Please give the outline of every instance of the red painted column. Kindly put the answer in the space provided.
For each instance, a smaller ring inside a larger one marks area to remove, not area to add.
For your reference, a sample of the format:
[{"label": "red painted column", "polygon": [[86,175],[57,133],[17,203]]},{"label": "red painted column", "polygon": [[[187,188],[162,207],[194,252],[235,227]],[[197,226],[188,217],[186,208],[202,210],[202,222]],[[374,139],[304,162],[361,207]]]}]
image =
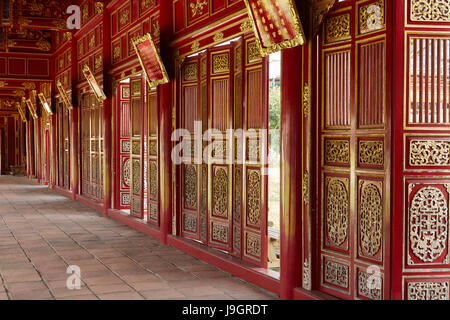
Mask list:
[{"label": "red painted column", "polygon": [[[57,133],[56,113],[54,113],[51,117],[51,140],[50,138],[51,147],[51,188],[54,189],[56,185],[56,180],[57,154],[57,143],[56,145],[57,136],[56,131]],[[56,110],[56,106],[54,109]]]},{"label": "red painted column", "polygon": [[27,178],[30,179],[31,177],[31,155],[30,148],[31,150],[30,143],[30,121],[27,121],[26,124],[26,129],[25,133],[26,137],[25,136],[26,144],[26,158],[27,174]]},{"label": "red painted column", "polygon": [[41,152],[43,152],[42,148],[41,135],[41,118],[39,118],[35,120],[36,124],[35,132],[36,136],[36,142],[35,155],[37,160],[36,162],[37,166],[36,171],[37,179],[38,183],[41,183],[42,177],[42,159]]},{"label": "red painted column", "polygon": [[78,100],[76,96],[77,90],[76,86],[78,79],[78,61],[77,42],[74,36],[71,41],[71,72],[72,102],[73,108],[71,112],[71,123],[70,125],[71,129],[70,146],[71,144],[70,157],[70,161],[71,165],[70,170],[71,174],[72,194],[73,200],[80,193],[79,180],[80,167],[79,154],[79,111]]},{"label": "red painted column", "polygon": [[109,12],[105,7],[103,15],[103,88],[107,98],[103,103],[103,116],[104,130],[103,134],[104,140],[104,203],[103,210],[104,208],[104,215],[107,215],[107,210],[111,208],[112,194],[112,137],[112,99],[113,97],[112,80],[108,72],[111,67],[111,50],[110,46],[111,42],[110,25],[110,14]]},{"label": "red painted column", "polygon": [[170,82],[159,87],[160,117],[159,125],[160,145],[160,200],[160,221],[161,243],[167,244],[167,235],[171,233],[172,225],[172,172],[171,149],[172,113],[172,81],[174,78],[174,73],[171,68],[173,64],[172,55],[170,45],[173,35],[173,3],[170,1],[160,1],[160,20],[161,56],[169,74]]},{"label": "red painted column", "polygon": [[293,288],[301,286],[302,270],[301,254],[302,250],[301,221],[302,199],[302,135],[302,115],[301,111],[302,91],[302,75],[303,71],[302,60],[302,47],[282,50],[281,85],[282,94],[281,117],[281,199],[282,211],[280,225],[281,264],[280,277],[280,293],[281,299],[293,299]]}]

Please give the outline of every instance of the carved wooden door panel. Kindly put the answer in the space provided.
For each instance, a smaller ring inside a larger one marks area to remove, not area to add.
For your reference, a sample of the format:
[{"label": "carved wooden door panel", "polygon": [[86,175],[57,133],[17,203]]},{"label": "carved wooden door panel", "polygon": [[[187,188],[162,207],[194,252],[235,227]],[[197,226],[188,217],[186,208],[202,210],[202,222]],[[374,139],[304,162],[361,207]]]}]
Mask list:
[{"label": "carved wooden door panel", "polygon": [[67,188],[65,189],[70,189],[70,144],[70,128],[71,116],[69,111],[61,103],[60,107],[62,110],[62,164],[63,180],[62,187]]},{"label": "carved wooden door panel", "polygon": [[117,130],[116,137],[118,143],[116,144],[117,148],[117,161],[116,165],[119,171],[116,175],[116,194],[118,195],[116,198],[116,208],[121,209],[130,209],[130,196],[131,174],[131,161],[130,157],[131,147],[131,143],[130,138],[131,134],[130,129],[131,91],[129,83],[122,83],[117,87],[116,98],[116,126]]},{"label": "carved wooden door panel", "polygon": [[82,170],[81,177],[82,182],[81,189],[83,195],[88,195],[92,192],[91,189],[91,156],[90,152],[91,148],[91,143],[90,139],[91,131],[91,110],[89,98],[89,95],[86,94],[81,97],[81,137],[82,141],[81,158],[82,165],[81,172]]},{"label": "carved wooden door panel", "polygon": [[243,196],[242,245],[242,255],[244,260],[266,267],[267,263],[267,189],[268,178],[267,174],[268,134],[268,57],[262,58],[260,55],[253,37],[248,36],[244,38],[242,51],[244,59],[242,62],[244,91],[243,99],[244,109],[242,117],[245,134],[243,144],[243,166],[242,173],[243,184],[242,192]]},{"label": "carved wooden door panel", "polygon": [[[319,137],[321,168],[318,178],[320,187],[320,217],[319,284],[321,290],[341,298],[354,299],[390,299],[389,271],[390,195],[390,107],[387,55],[389,37],[386,33],[386,12],[390,12],[390,3],[382,0],[339,4],[337,9],[329,15],[325,22],[320,47],[319,67],[321,116]],[[371,279],[380,279],[379,283],[373,283]]]},{"label": "carved wooden door panel", "polygon": [[182,101],[181,108],[182,112],[181,127],[190,133],[191,138],[183,142],[191,146],[190,154],[187,152],[182,154],[183,159],[187,160],[181,166],[182,207],[181,228],[181,233],[184,237],[197,240],[201,240],[200,201],[201,192],[200,187],[202,165],[195,162],[194,126],[196,121],[201,121],[202,112],[201,111],[199,83],[200,79],[200,61],[198,56],[186,60],[181,71],[180,84],[181,82],[181,90],[180,94]]},{"label": "carved wooden door panel", "polygon": [[450,290],[449,206],[450,198],[450,134],[450,80],[450,14],[448,1],[433,0],[425,3],[417,1],[399,1],[395,3],[397,15],[396,28],[395,62],[394,99],[395,116],[394,143],[398,147],[393,157],[396,169],[394,179],[393,196],[395,200],[393,204],[393,222],[396,227],[393,231],[394,250],[393,254],[398,258],[393,261],[393,287],[399,288],[393,292],[393,299],[418,300],[450,300]]},{"label": "carved wooden door panel", "polygon": [[131,109],[130,118],[131,140],[130,160],[131,162],[131,187],[130,191],[131,203],[131,215],[135,216],[139,218],[144,218],[144,202],[143,163],[142,159],[143,149],[143,136],[142,138],[143,129],[142,124],[143,120],[142,77],[131,78]]},{"label": "carved wooden door panel", "polygon": [[227,161],[228,152],[232,154],[232,146],[227,145],[226,138],[228,129],[233,129],[233,90],[234,86],[233,71],[233,65],[234,49],[232,45],[225,45],[208,50],[207,64],[208,68],[209,102],[208,128],[212,128],[216,132],[210,132],[208,138],[212,147],[208,164],[209,188],[209,222],[208,226],[209,230],[209,242],[210,246],[232,253],[232,235],[233,231],[232,227],[233,215],[232,202],[233,164]]},{"label": "carved wooden door panel", "polygon": [[149,223],[159,226],[159,185],[159,142],[159,133],[158,129],[159,117],[159,102],[157,90],[151,90],[148,95],[148,219]]}]

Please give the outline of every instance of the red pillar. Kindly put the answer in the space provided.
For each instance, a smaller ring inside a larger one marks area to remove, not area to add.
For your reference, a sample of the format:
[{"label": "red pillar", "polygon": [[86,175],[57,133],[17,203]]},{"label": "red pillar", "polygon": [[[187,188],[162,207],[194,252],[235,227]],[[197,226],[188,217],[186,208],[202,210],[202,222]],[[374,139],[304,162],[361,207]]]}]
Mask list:
[{"label": "red pillar", "polygon": [[75,200],[76,195],[80,193],[79,180],[80,165],[79,156],[79,133],[78,135],[79,124],[78,120],[79,114],[78,105],[76,96],[77,90],[76,86],[77,82],[78,72],[78,61],[77,42],[74,36],[71,41],[71,72],[72,102],[73,108],[71,112],[71,135],[70,142],[71,148],[70,153],[71,171],[72,196]]},{"label": "red pillar", "polygon": [[37,179],[38,183],[41,183],[42,177],[42,158],[41,154],[42,150],[41,135],[41,118],[39,118],[35,120],[36,124],[35,132],[36,136],[36,145],[35,154],[37,161],[36,160],[37,166],[36,171]]},{"label": "red pillar", "polygon": [[[172,81],[167,84],[161,85],[159,89],[160,115],[159,127],[160,143],[160,184],[161,188],[160,193],[160,221],[161,243],[167,244],[167,235],[171,233],[172,223],[172,172],[171,149],[172,113]],[[174,74],[171,68],[173,64],[170,43],[173,36],[173,28],[172,21],[173,17],[172,10],[173,3],[170,1],[160,1],[160,29],[161,33],[160,37],[161,41],[161,55],[168,72],[170,80],[174,80]]]},{"label": "red pillar", "polygon": [[302,125],[303,121],[301,112],[302,90],[302,75],[303,71],[302,64],[302,47],[282,50],[281,85],[282,90],[281,123],[281,137],[282,141],[281,154],[281,195],[282,211],[280,224],[281,232],[281,237],[280,241],[281,247],[280,293],[281,299],[293,299],[293,288],[301,286],[302,272],[301,254],[302,250],[301,225],[302,197],[301,193],[302,187]]},{"label": "red pillar", "polygon": [[[56,133],[57,129],[56,124],[57,126],[56,119],[56,113],[54,113],[51,117],[51,137],[50,141],[51,145],[51,160],[50,158],[51,164],[51,188],[54,189],[56,185],[56,180],[57,152],[57,145],[56,143],[57,137]],[[56,111],[56,106],[55,109]]]},{"label": "red pillar", "polygon": [[112,80],[107,71],[111,69],[111,52],[110,45],[111,41],[110,28],[110,16],[109,11],[105,8],[103,15],[103,88],[107,98],[104,102],[103,107],[103,112],[104,130],[103,134],[104,140],[104,196],[104,214],[107,215],[107,211],[111,208],[112,192],[112,99],[113,95],[112,88]]},{"label": "red pillar", "polygon": [[30,148],[31,150],[30,143],[30,121],[27,121],[26,124],[26,129],[25,133],[26,137],[26,160],[27,174],[27,178],[30,179],[31,177],[31,155]]}]

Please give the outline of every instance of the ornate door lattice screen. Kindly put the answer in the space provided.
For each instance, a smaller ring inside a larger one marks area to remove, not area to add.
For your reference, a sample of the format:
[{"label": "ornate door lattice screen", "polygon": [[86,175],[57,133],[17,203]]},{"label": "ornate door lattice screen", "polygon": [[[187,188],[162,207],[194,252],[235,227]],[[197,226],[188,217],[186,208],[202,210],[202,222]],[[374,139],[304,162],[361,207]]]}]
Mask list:
[{"label": "ornate door lattice screen", "polygon": [[148,177],[148,219],[149,223],[159,226],[159,156],[159,137],[158,125],[159,121],[159,103],[157,90],[149,92],[148,99],[148,163],[147,167]]},{"label": "ornate door lattice screen", "polygon": [[70,122],[71,120],[70,113],[64,106],[62,102],[57,105],[58,113],[58,142],[59,146],[58,159],[59,160],[58,167],[59,168],[58,172],[59,186],[66,189],[70,189],[70,144],[69,140],[70,132]]},{"label": "ornate door lattice screen", "polygon": [[404,56],[398,54],[397,59],[396,87],[395,109],[399,111],[399,117],[394,120],[400,128],[395,131],[395,144],[400,146],[393,156],[399,172],[394,176],[394,198],[399,200],[394,203],[394,224],[399,226],[394,230],[395,256],[403,258],[397,260],[393,269],[393,285],[403,290],[395,292],[393,298],[412,300],[448,300],[450,296],[449,204],[450,196],[450,138],[448,132],[450,128],[450,4],[446,1],[433,0],[427,1],[410,0],[396,3],[396,11],[400,12],[397,32],[399,39],[396,52],[404,52]]},{"label": "ornate door lattice screen", "polygon": [[[329,15],[325,22],[321,36],[319,66],[321,100],[320,147],[321,168],[319,177],[320,193],[320,235],[319,262],[320,267],[319,286],[321,290],[341,298],[378,299],[389,299],[389,269],[389,235],[390,154],[385,150],[390,150],[390,112],[387,76],[387,50],[388,36],[386,32],[386,14],[389,10],[390,1],[360,1],[351,5],[341,4],[337,10]],[[377,284],[369,281],[374,272],[382,280]]]},{"label": "ornate door lattice screen", "polygon": [[[191,154],[183,156],[192,160],[190,164],[183,164],[180,169],[181,181],[181,234],[185,237],[201,241],[206,244],[258,265],[267,266],[267,245],[266,241],[267,225],[266,193],[267,181],[264,171],[266,162],[262,152],[267,146],[263,141],[261,131],[267,128],[268,115],[267,86],[267,58],[260,57],[254,38],[248,36],[230,44],[212,48],[197,56],[186,60],[180,74],[180,125],[193,134],[195,121],[201,121],[202,133],[209,129],[216,129],[208,135],[209,143],[203,140],[201,153],[210,145],[211,152],[207,163],[194,164],[194,140],[188,142],[192,145]],[[240,139],[231,136],[227,143],[227,129],[237,129],[252,130]],[[226,161],[228,154],[230,162]]]},{"label": "ornate door lattice screen", "polygon": [[102,201],[104,196],[103,187],[103,165],[104,161],[103,118],[103,105],[98,102],[93,94],[86,94],[81,97],[81,127],[82,149],[82,193],[83,195],[98,201]]}]

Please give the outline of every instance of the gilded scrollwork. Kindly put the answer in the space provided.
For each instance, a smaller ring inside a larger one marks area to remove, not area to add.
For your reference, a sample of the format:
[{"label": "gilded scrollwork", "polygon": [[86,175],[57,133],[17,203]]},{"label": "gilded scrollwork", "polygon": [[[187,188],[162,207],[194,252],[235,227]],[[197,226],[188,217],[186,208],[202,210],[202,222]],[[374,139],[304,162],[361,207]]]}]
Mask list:
[{"label": "gilded scrollwork", "polygon": [[219,73],[228,72],[229,70],[230,63],[229,59],[229,55],[226,53],[222,54],[213,55],[213,73]]},{"label": "gilded scrollwork", "polygon": [[261,237],[248,233],[246,236],[246,253],[252,256],[259,257],[261,256]]},{"label": "gilded scrollwork", "polygon": [[326,23],[326,36],[327,42],[333,42],[346,39],[350,37],[350,14],[344,14],[335,16],[328,19]]},{"label": "gilded scrollwork", "polygon": [[184,190],[184,195],[185,207],[190,208],[195,208],[197,203],[197,171],[195,165],[188,165],[185,167]]},{"label": "gilded scrollwork", "polygon": [[366,5],[359,7],[359,28],[361,33],[365,33],[374,31],[382,29],[385,25],[385,5],[384,0],[379,0],[379,1]]},{"label": "gilded scrollwork", "polygon": [[363,140],[359,142],[359,163],[365,165],[375,165],[380,166],[384,165],[384,141],[373,141]]},{"label": "gilded scrollwork", "polygon": [[123,163],[122,170],[122,180],[126,187],[129,187],[131,184],[131,172],[130,159],[128,159]]},{"label": "gilded scrollwork", "polygon": [[186,82],[187,81],[197,80],[198,67],[196,63],[188,63],[190,64],[186,64],[183,68],[183,78]]},{"label": "gilded scrollwork", "polygon": [[411,21],[422,22],[450,22],[450,3],[446,0],[411,0],[411,6],[410,17]]},{"label": "gilded scrollwork", "polygon": [[418,282],[409,282],[407,286],[407,300],[449,300],[449,281],[434,282],[430,282],[420,281]]},{"label": "gilded scrollwork", "polygon": [[348,164],[350,161],[350,140],[333,140],[329,139],[331,140],[326,140],[325,145],[325,163],[337,163]]},{"label": "gilded scrollwork", "polygon": [[420,140],[414,139],[410,141],[409,164],[412,166],[450,166],[450,140]]},{"label": "gilded scrollwork", "polygon": [[220,167],[216,167],[214,171],[213,182],[213,215],[221,217],[228,217],[228,175],[225,169]]},{"label": "gilded scrollwork", "polygon": [[370,280],[371,275],[370,274],[360,270],[358,270],[358,295],[368,298],[372,300],[382,300],[382,288],[376,288],[376,286],[375,285],[372,289],[370,286],[371,283]]},{"label": "gilded scrollwork", "polygon": [[311,285],[311,267],[309,262],[310,261],[306,259],[304,262],[303,269],[303,274],[302,287],[307,290],[311,290],[312,286]]},{"label": "gilded scrollwork", "polygon": [[441,256],[447,246],[448,240],[448,225],[449,221],[448,212],[448,202],[440,188],[429,186],[418,190],[412,199],[409,205],[409,232],[410,248],[413,254],[419,259],[424,262],[429,263],[433,262]]},{"label": "gilded scrollwork", "polygon": [[149,176],[150,182],[149,195],[150,199],[155,200],[157,200],[158,194],[158,172],[156,162],[151,161],[150,164]]},{"label": "gilded scrollwork", "polygon": [[347,187],[348,183],[348,179],[335,178],[327,177],[326,210],[326,219],[327,235],[330,242],[336,246],[341,246],[346,240],[348,236],[349,216],[349,193]]},{"label": "gilded scrollwork", "polygon": [[133,193],[135,194],[139,194],[141,191],[141,167],[140,160],[134,159],[132,161],[132,181]]},{"label": "gilded scrollwork", "polygon": [[227,243],[228,241],[228,227],[220,224],[213,223],[212,226],[212,240],[215,241],[223,243]]},{"label": "gilded scrollwork", "polygon": [[347,288],[349,283],[349,266],[329,260],[325,260],[324,277],[325,281],[328,283],[345,288]]},{"label": "gilded scrollwork", "polygon": [[303,96],[303,113],[305,118],[307,118],[310,116],[311,108],[311,87],[309,83],[305,83],[304,85]]},{"label": "gilded scrollwork", "polygon": [[261,209],[261,174],[259,170],[249,170],[247,173],[247,220],[250,225],[260,227]]},{"label": "gilded scrollwork", "polygon": [[197,231],[197,218],[194,216],[185,214],[183,217],[183,230],[194,233],[198,232]]},{"label": "gilded scrollwork", "polygon": [[363,181],[361,188],[361,192],[359,208],[359,223],[360,245],[365,255],[372,257],[376,255],[382,247],[383,209],[382,192],[376,184],[370,182],[364,183]]}]

